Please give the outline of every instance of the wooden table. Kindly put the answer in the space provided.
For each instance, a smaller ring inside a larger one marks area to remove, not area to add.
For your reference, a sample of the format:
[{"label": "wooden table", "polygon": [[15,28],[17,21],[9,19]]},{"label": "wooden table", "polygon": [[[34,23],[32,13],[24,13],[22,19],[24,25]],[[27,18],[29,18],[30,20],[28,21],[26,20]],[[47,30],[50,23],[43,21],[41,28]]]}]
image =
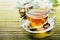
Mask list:
[{"label": "wooden table", "polygon": [[55,24],[55,26],[53,30],[54,34],[51,36],[46,38],[38,39],[29,38],[30,35],[31,37],[31,33],[29,36],[28,33],[29,32],[24,31],[19,25],[19,21],[0,21],[0,40],[60,40],[60,21],[56,22],[59,24]]},{"label": "wooden table", "polygon": [[[3,3],[2,5],[0,3],[1,7],[0,7],[0,10],[1,10],[1,15],[0,16],[2,16],[0,17],[0,40],[60,40],[60,6],[59,7],[57,7],[57,9],[55,9],[55,12],[56,12],[55,25],[53,30],[54,33],[53,36],[47,38],[42,38],[42,39],[33,39],[33,38],[28,38],[28,36],[31,36],[31,34],[28,35],[28,32],[25,31],[20,27],[20,25],[19,25],[19,21],[16,21],[16,19],[15,19],[16,17],[13,17],[14,14],[16,15],[17,12],[16,12],[16,8],[15,7],[16,7],[16,5],[14,5],[15,3],[13,3],[13,2],[17,0],[12,1],[12,3],[11,2],[10,0],[9,2],[7,1],[4,3],[4,1],[0,2]],[[8,19],[8,20],[11,20],[12,19],[13,21],[6,21]],[[10,8],[10,6],[12,7],[12,9],[9,9]],[[9,4],[8,6],[4,4]],[[13,3],[13,5],[10,5],[11,4]],[[5,13],[8,13],[8,14],[5,14]],[[12,13],[15,13],[12,15]],[[4,17],[1,19],[1,17]],[[5,20],[5,17],[7,17]],[[3,10],[2,8],[4,8]],[[4,15],[2,13],[4,13]],[[3,20],[2,22],[1,20]],[[14,9],[14,10],[11,10]],[[9,8],[7,9],[7,8]],[[11,13],[11,12],[13,12]],[[4,16],[4,15],[6,15]],[[7,15],[9,15],[7,16]],[[10,16],[12,16],[10,17]],[[8,2],[8,3],[7,3]],[[9,3],[10,2],[10,3]],[[4,5],[4,6],[3,5]],[[10,6],[9,5],[10,5]],[[2,7],[3,6],[3,7]],[[7,7],[6,6],[7,6]],[[6,7],[6,8],[5,8]],[[11,15],[10,14],[11,14]],[[9,16],[9,17],[8,17]],[[13,17],[13,18],[12,17]],[[14,20],[15,20],[15,21]]]}]

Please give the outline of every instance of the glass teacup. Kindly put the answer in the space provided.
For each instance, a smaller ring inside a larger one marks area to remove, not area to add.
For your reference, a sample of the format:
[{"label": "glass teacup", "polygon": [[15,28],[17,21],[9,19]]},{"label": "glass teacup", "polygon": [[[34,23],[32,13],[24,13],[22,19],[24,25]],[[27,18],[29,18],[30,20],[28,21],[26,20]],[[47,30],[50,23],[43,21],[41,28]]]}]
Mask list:
[{"label": "glass teacup", "polygon": [[[28,13],[26,13],[27,20],[31,21],[30,22],[31,27],[29,28],[34,29],[35,28],[39,28],[43,27],[44,24],[46,24],[48,19],[49,19],[49,15],[50,13],[54,14],[56,13],[53,13],[53,12],[49,10],[47,12],[47,9],[39,9],[41,8],[37,9],[39,8],[35,8],[30,10],[29,9]],[[53,16],[52,18],[54,18]]]}]

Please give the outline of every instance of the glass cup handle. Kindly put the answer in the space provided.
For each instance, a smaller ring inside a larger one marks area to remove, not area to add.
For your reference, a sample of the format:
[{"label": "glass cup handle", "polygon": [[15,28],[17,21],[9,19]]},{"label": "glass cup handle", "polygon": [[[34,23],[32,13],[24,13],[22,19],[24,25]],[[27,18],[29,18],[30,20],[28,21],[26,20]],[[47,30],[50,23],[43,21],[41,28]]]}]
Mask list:
[{"label": "glass cup handle", "polygon": [[53,21],[56,16],[54,11],[50,11],[48,16],[51,14],[52,14],[54,15],[49,18],[48,19],[48,21],[49,23]]}]

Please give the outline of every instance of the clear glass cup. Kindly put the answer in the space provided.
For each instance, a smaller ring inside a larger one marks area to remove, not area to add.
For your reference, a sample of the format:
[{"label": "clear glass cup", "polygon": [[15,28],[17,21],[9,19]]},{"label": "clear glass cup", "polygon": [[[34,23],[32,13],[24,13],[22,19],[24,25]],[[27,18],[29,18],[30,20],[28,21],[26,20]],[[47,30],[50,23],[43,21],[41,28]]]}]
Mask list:
[{"label": "clear glass cup", "polygon": [[36,8],[34,9],[32,9],[27,12],[29,13],[26,13],[27,20],[31,21],[30,22],[31,27],[30,28],[34,29],[35,28],[39,28],[43,27],[43,25],[47,23],[47,19],[48,19],[50,13],[54,14],[54,16],[53,15],[52,20],[55,16],[55,13],[53,13],[53,12],[49,10],[47,12],[47,9],[43,9],[37,8],[39,9]]}]

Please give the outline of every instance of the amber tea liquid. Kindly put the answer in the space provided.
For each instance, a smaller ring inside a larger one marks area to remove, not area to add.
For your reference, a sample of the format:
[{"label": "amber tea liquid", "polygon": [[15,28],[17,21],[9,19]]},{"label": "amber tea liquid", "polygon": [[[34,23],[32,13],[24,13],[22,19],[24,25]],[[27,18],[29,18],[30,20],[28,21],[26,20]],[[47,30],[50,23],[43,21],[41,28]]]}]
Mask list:
[{"label": "amber tea liquid", "polygon": [[47,21],[46,12],[39,10],[34,9],[32,10],[28,13],[27,14],[27,18],[31,23],[32,28],[39,28],[41,26]]}]

